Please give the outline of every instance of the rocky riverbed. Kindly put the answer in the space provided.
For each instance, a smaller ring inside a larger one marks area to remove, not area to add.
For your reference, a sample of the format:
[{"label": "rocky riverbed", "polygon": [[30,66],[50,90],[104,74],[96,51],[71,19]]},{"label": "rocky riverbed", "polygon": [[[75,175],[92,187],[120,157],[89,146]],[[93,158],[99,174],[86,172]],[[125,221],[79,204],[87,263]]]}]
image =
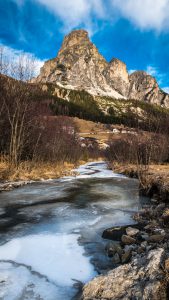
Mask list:
[{"label": "rocky riverbed", "polygon": [[28,184],[30,184],[34,181],[10,181],[6,182],[0,183],[0,192],[9,191],[13,190],[13,189],[21,187]]},{"label": "rocky riverbed", "polygon": [[169,293],[168,289],[169,283],[169,207],[164,203],[146,206],[132,217],[138,223],[133,226],[125,226],[109,228],[103,232],[103,238],[113,240],[106,245],[107,255],[112,258],[112,262],[118,266],[106,275],[97,277],[84,287],[82,299],[85,300],[96,300],[100,299],[104,300],[108,299],[121,300],[137,299],[138,300],[152,300],[169,299]]}]

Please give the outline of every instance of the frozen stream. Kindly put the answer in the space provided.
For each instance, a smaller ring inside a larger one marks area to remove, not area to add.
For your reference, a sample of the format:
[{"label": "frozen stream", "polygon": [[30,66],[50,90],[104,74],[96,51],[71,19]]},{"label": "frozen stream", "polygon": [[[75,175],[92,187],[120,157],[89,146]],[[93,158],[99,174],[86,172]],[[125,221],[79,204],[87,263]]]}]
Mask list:
[{"label": "frozen stream", "polygon": [[87,164],[78,168],[79,175],[75,177],[67,177],[60,179],[31,184],[9,192],[4,192],[0,194],[0,299],[7,300],[67,300],[72,299],[77,294],[79,283],[85,283],[91,279],[99,273],[102,273],[112,266],[111,259],[107,258],[105,251],[105,244],[108,242],[101,238],[102,230],[115,225],[123,225],[132,223],[131,215],[137,210],[145,199],[138,197],[138,184],[137,180],[130,179],[107,170],[106,164],[102,162]]}]

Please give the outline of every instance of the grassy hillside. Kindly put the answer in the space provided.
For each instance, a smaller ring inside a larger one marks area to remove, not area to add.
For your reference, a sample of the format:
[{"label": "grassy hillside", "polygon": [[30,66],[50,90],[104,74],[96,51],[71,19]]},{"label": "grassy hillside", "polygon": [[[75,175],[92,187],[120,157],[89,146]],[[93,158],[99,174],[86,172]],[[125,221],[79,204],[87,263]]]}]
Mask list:
[{"label": "grassy hillside", "polygon": [[53,111],[56,115],[60,114],[67,115],[93,121],[112,124],[122,124],[129,127],[133,127],[142,129],[150,131],[159,131],[163,132],[165,131],[169,132],[169,110],[160,106],[150,104],[142,101],[121,99],[115,99],[110,97],[100,96],[93,96],[87,92],[82,90],[83,91],[72,90],[61,87],[51,84],[45,84],[45,90],[53,97],[53,101],[51,107]]}]

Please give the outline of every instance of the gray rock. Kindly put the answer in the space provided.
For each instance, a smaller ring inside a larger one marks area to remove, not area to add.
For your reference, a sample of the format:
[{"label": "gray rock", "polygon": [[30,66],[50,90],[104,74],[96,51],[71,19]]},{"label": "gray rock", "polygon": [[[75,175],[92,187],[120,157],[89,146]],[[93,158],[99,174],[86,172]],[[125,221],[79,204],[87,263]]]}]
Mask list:
[{"label": "gray rock", "polygon": [[155,213],[160,212],[162,212],[164,209],[166,205],[164,204],[166,203],[162,203],[158,205],[157,206],[154,211]]},{"label": "gray rock", "polygon": [[116,244],[116,252],[119,254],[120,258],[123,253],[123,250],[121,246],[119,245],[121,244]]},{"label": "gray rock", "polygon": [[164,256],[164,250],[160,248],[150,252],[142,258],[134,259],[131,263],[120,266],[109,272],[105,275],[99,276],[94,279],[90,282],[84,286],[83,291],[82,300],[129,300],[133,299],[142,300],[158,300],[160,299],[167,300],[167,292],[164,285],[162,289],[162,283],[164,275],[160,267]]},{"label": "gray rock", "polygon": [[150,240],[149,239],[149,235],[145,233],[143,234],[141,234],[141,238],[146,241]]},{"label": "gray rock", "polygon": [[144,248],[146,248],[148,244],[147,241],[145,241],[141,243],[140,246]]},{"label": "gray rock", "polygon": [[116,264],[120,263],[121,259],[120,261],[120,257],[118,253],[117,253],[113,256],[112,261],[115,265]]},{"label": "gray rock", "polygon": [[129,245],[137,243],[135,242],[137,241],[133,238],[129,236],[125,235],[123,235],[121,239],[124,244]]},{"label": "gray rock", "polygon": [[136,236],[139,232],[139,230],[135,228],[131,227],[127,227],[129,228],[126,228],[126,231],[127,235],[132,237]]},{"label": "gray rock", "polygon": [[136,244],[131,244],[133,245],[125,245],[124,250],[125,251],[130,251],[128,250],[132,251],[136,250],[138,247]]},{"label": "gray rock", "polygon": [[121,262],[124,263],[128,263],[130,261],[132,254],[131,256],[131,251],[130,250],[126,251],[123,255],[122,253]]},{"label": "gray rock", "polygon": [[106,247],[106,250],[109,257],[113,257],[117,251],[118,245],[117,245],[113,243],[109,243]]},{"label": "gray rock", "polygon": [[162,242],[163,241],[165,236],[160,234],[153,234],[155,235],[150,235],[149,237],[149,241],[155,243]]},{"label": "gray rock", "polygon": [[145,249],[145,247],[138,247],[138,251],[137,249],[138,254],[144,253]]},{"label": "gray rock", "polygon": [[137,256],[139,254],[135,251],[132,251],[132,256]]}]

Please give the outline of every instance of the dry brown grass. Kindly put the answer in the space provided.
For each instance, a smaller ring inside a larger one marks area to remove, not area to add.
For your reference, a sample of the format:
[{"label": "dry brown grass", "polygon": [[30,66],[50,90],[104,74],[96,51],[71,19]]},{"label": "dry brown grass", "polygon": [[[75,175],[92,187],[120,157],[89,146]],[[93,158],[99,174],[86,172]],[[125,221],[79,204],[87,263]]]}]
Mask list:
[{"label": "dry brown grass", "polygon": [[[165,176],[168,181],[169,181],[169,164],[151,164],[149,167],[148,173],[149,175],[160,176]],[[130,173],[132,171],[137,171],[137,166],[133,164],[123,164],[123,165],[116,162],[115,163],[111,163],[110,165],[112,169],[119,173]]]},{"label": "dry brown grass", "polygon": [[6,162],[0,163],[0,180],[2,181],[6,181],[6,180],[10,181],[25,180],[31,180],[50,179],[58,178],[60,177],[71,174],[73,172],[71,171],[75,166],[76,165],[69,163],[45,163],[43,162],[39,163],[35,163],[26,161],[26,162],[21,163],[18,168],[11,167],[9,163]]},{"label": "dry brown grass", "polygon": [[[36,162],[36,163],[29,161],[21,162],[17,169],[13,167],[8,163],[7,159],[3,159],[3,162],[1,159],[0,164],[0,180],[1,182],[8,181],[16,181],[20,180],[27,181],[31,180],[52,179],[59,178],[63,176],[73,175],[76,173],[72,170],[80,165],[93,161],[93,159],[88,159],[87,161],[81,160],[77,163],[76,164],[65,162],[60,163],[42,162]],[[102,156],[96,160],[99,161],[103,160]]]}]

